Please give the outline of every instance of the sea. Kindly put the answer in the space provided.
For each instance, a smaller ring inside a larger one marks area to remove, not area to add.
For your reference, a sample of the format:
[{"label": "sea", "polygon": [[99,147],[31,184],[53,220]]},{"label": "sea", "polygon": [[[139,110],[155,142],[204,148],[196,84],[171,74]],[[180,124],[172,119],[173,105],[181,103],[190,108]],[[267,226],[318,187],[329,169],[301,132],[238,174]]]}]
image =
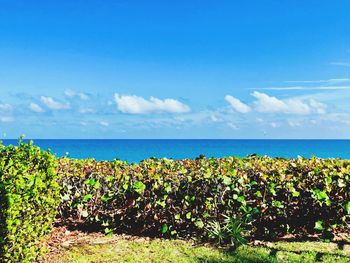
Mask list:
[{"label": "sea", "polygon": [[[350,140],[288,140],[248,139],[184,139],[102,139],[34,139],[34,144],[39,146],[45,150],[49,149],[59,157],[63,156],[67,156],[71,158],[94,158],[98,160],[108,160],[119,159],[135,163],[150,157],[176,159],[192,159],[203,155],[207,157],[221,157],[234,156],[243,157],[254,154],[274,157],[295,158],[299,156],[308,158],[314,156],[324,158],[337,158],[350,159]],[[17,144],[17,140],[6,139],[1,141],[4,145]]]},{"label": "sea", "polygon": [[[230,139],[226,140],[206,139],[128,139],[100,140],[86,139],[82,140],[70,139],[34,139],[34,144],[39,146],[45,150],[49,149],[59,157],[64,156],[80,159],[83,158],[93,158],[99,160],[111,160],[118,159],[130,162],[139,162],[150,157],[176,159],[192,159],[203,155],[207,157],[221,157],[234,156],[243,157],[254,154],[274,157],[293,158],[300,156],[308,158],[314,156],[324,158],[337,158],[350,159],[350,140],[256,140]],[[1,141],[4,145],[17,144],[17,140],[7,139]]]}]

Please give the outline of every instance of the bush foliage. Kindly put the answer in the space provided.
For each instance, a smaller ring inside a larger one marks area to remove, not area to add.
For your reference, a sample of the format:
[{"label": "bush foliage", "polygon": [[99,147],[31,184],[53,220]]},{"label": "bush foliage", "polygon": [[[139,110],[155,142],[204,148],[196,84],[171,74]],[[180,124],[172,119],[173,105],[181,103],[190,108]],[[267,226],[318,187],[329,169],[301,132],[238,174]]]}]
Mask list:
[{"label": "bush foliage", "polygon": [[302,158],[288,159],[251,156],[244,158],[200,158],[193,160],[148,159],[134,165],[120,160],[109,161],[98,161],[91,159],[79,160],[64,158],[57,159],[49,152],[42,151],[31,143],[25,144],[20,139],[19,146],[4,146],[0,144],[0,262],[29,262],[39,259],[42,251],[42,238],[51,228],[55,218],[62,224],[77,224],[99,230],[103,228],[107,235],[117,231],[143,235],[190,238],[213,238],[221,242],[230,242],[236,246],[246,241],[242,233],[251,237],[272,238],[290,233],[301,235],[317,235],[330,238],[339,231],[348,232],[350,221],[350,161],[337,159]]},{"label": "bush foliage", "polygon": [[56,162],[54,156],[48,152],[43,151],[29,143],[25,144],[20,140],[18,146],[4,146],[0,144],[0,262],[31,262],[40,258],[43,247],[40,242],[42,238],[49,230],[52,226],[56,213],[57,207],[59,203],[59,185],[57,182]]},{"label": "bush foliage", "polygon": [[117,230],[149,235],[156,234],[166,236],[201,237],[206,235],[206,227],[211,222],[223,223],[226,217],[242,218],[250,224],[249,235],[257,237],[271,238],[289,233],[304,235],[319,234],[331,236],[338,231],[349,230],[350,216],[350,161],[335,159],[302,158],[290,159],[251,156],[244,158],[218,158],[174,161],[166,159],[149,159],[133,165],[117,160],[110,162],[100,162],[93,160],[73,160],[65,158],[59,159],[58,170],[61,180],[62,189],[61,194],[62,202],[59,207],[60,217],[64,222],[89,224],[105,228],[106,233]]}]

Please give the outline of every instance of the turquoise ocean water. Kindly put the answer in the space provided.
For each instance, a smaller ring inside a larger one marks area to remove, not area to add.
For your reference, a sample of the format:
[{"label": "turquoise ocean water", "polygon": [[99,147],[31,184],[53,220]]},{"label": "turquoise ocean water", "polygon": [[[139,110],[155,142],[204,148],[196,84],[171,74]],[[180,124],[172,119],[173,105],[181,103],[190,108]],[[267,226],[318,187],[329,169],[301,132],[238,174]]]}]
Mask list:
[{"label": "turquoise ocean water", "polygon": [[[62,156],[67,155],[72,158],[94,158],[100,160],[112,160],[116,158],[132,162],[136,162],[151,157],[164,157],[176,159],[195,158],[202,154],[208,157],[214,157],[237,156],[243,157],[251,154],[266,155],[274,157],[296,157],[299,155],[305,157],[310,157],[314,155],[318,157],[329,158],[343,158],[350,159],[350,140],[209,140],[173,140],[169,139],[163,140],[55,140],[37,139],[33,142],[44,149],[50,149],[58,156]],[[3,144],[17,144],[17,140],[3,140]]]}]

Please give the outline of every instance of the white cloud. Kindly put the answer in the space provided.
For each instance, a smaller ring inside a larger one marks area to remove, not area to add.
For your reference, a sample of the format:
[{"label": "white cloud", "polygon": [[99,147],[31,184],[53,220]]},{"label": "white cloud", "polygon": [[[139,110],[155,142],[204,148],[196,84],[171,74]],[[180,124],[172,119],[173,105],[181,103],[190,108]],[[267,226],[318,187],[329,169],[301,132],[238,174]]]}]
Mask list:
[{"label": "white cloud", "polygon": [[310,99],[309,101],[309,105],[314,109],[316,113],[321,114],[327,113],[326,112],[327,105],[324,104],[313,99]]},{"label": "white cloud", "polygon": [[272,128],[276,128],[280,126],[278,123],[272,122],[271,121],[270,125]]},{"label": "white cloud", "polygon": [[87,100],[91,97],[87,94],[82,92],[75,92],[74,90],[68,89],[64,91],[64,95],[69,98],[79,97],[82,100]]},{"label": "white cloud", "polygon": [[257,99],[254,103],[255,103],[255,107],[257,111],[262,112],[284,112],[288,111],[288,107],[284,102],[280,100],[275,97],[270,96],[266,94],[255,91],[251,94],[251,95]]},{"label": "white cloud", "polygon": [[255,110],[259,112],[274,113],[283,113],[290,114],[305,115],[309,114],[314,113],[322,114],[326,112],[326,105],[322,103],[312,99],[308,100],[310,101],[305,101],[297,98],[293,98],[281,100],[273,96],[270,96],[264,93],[254,91],[251,95],[256,98],[256,101],[254,102]]},{"label": "white cloud", "polygon": [[314,80],[292,80],[286,81],[284,82],[293,83],[311,83],[309,84],[317,83],[321,83],[334,84],[339,83],[346,82],[350,81],[350,79],[348,78],[334,78],[330,79]]},{"label": "white cloud", "polygon": [[101,121],[99,124],[102,126],[107,127],[109,126],[109,123],[105,121]]},{"label": "white cloud", "polygon": [[38,113],[44,112],[44,111],[38,104],[34,103],[30,103],[29,108],[31,111]]},{"label": "white cloud", "polygon": [[333,122],[340,124],[343,124],[350,125],[350,113],[342,112],[344,113],[329,113],[321,115],[320,116],[319,120]]},{"label": "white cloud", "polygon": [[13,109],[11,105],[6,103],[7,104],[0,104],[0,111],[3,112],[8,112],[12,110]]},{"label": "white cloud", "polygon": [[236,127],[238,126],[233,123],[227,123],[227,124],[230,128],[234,130],[238,130],[240,128]]},{"label": "white cloud", "polygon": [[114,94],[114,99],[116,103],[119,110],[124,113],[135,114],[145,114],[157,112],[179,113],[190,112],[190,107],[174,99],[166,99],[162,100],[154,97],[152,97],[148,100],[138,96],[132,95],[131,96],[127,95],[122,95]]},{"label": "white cloud", "polygon": [[260,88],[259,90],[298,90],[307,90],[311,91],[316,90],[326,90],[324,91],[331,90],[350,90],[350,86],[311,86],[290,86],[286,87],[274,87]]},{"label": "white cloud", "polygon": [[49,108],[55,110],[61,110],[70,109],[70,105],[66,103],[63,103],[56,101],[51,97],[41,96],[41,101]]},{"label": "white cloud", "polygon": [[91,97],[85,93],[78,93],[79,98],[82,100],[87,100]]},{"label": "white cloud", "polygon": [[70,98],[74,97],[76,94],[76,92],[72,90],[69,89],[64,91],[64,95]]},{"label": "white cloud", "polygon": [[221,118],[215,114],[214,113],[210,115],[210,120],[213,122],[222,122],[223,121],[222,118]]},{"label": "white cloud", "polygon": [[230,95],[226,95],[225,98],[225,99],[231,106],[235,111],[242,113],[247,113],[251,111],[251,108],[249,106],[242,102],[238,99]]}]

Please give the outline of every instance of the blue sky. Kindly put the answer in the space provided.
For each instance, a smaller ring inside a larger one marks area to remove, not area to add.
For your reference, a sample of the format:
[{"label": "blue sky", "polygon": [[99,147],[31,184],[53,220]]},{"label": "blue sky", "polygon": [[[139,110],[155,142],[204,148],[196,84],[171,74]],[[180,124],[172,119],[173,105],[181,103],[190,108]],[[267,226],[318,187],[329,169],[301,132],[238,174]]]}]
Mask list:
[{"label": "blue sky", "polygon": [[17,138],[21,133],[30,138],[350,138],[350,34],[349,1],[121,1],[0,1],[0,138]]}]

